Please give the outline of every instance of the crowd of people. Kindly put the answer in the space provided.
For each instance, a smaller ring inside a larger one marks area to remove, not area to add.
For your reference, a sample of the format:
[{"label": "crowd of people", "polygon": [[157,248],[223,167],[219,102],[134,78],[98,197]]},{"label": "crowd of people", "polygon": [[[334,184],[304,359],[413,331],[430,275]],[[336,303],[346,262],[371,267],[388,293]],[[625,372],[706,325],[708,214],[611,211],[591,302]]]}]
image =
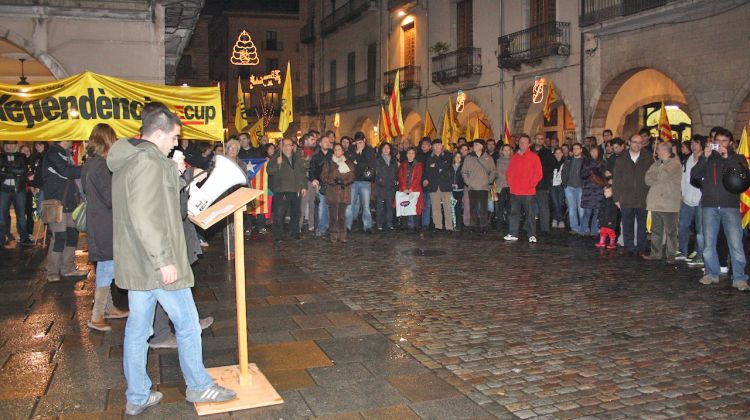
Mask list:
[{"label": "crowd of people", "polygon": [[[209,232],[200,231],[187,219],[188,184],[208,178],[214,155],[224,155],[246,172],[249,159],[265,160],[271,198],[270,215],[248,216],[248,236],[255,239],[270,227],[274,242],[300,239],[304,232],[331,242],[347,243],[360,225],[363,234],[385,233],[399,229],[412,233],[483,235],[496,229],[505,242],[516,242],[523,236],[533,245],[557,228],[591,240],[592,246],[647,260],[705,268],[700,284],[718,284],[720,273],[731,271],[732,287],[748,292],[740,198],[750,181],[747,159],[736,152],[737,145],[731,131],[715,126],[707,137],[696,134],[687,142],[657,140],[645,129],[624,139],[605,129],[602,140],[589,136],[583,142],[554,146],[544,134],[520,135],[507,145],[490,140],[459,141],[447,145],[439,139],[423,138],[418,146],[383,142],[374,148],[362,132],[338,138],[332,130],[321,134],[313,129],[298,139],[284,138],[276,145],[264,138],[255,146],[246,132],[212,147],[180,139],[181,121],[162,104],[149,102],[142,111],[142,129],[137,137],[119,140],[109,124],[97,124],[87,141],[85,165],[76,164],[69,141],[25,144],[6,142],[0,155],[0,236],[4,245],[11,240],[23,247],[32,245],[35,220],[42,219],[48,226],[47,281],[54,284],[65,278],[85,278],[89,272],[76,268],[75,253],[82,224],[75,212],[84,201],[88,258],[96,265],[96,288],[89,328],[111,332],[107,319],[126,318],[123,366],[128,383],[126,413],[137,414],[161,400],[161,393],[153,391],[145,369],[147,348],[178,348],[189,402],[216,402],[232,399],[236,394],[214,383],[202,365],[201,332],[214,318],[199,318],[190,290],[194,283],[191,265],[197,261]],[[115,307],[111,293],[111,283],[128,292],[129,312]],[[10,206],[15,207],[17,239],[10,234]],[[51,216],[43,203],[58,204],[61,214]]]}]

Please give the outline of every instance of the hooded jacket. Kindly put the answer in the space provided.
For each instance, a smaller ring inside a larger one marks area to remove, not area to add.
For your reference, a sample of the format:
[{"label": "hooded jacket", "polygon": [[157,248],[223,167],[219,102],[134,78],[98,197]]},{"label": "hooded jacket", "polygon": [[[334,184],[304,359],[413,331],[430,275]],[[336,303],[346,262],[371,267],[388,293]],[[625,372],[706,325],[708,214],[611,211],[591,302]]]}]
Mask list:
[{"label": "hooded jacket", "polygon": [[[74,165],[69,152],[56,143],[53,143],[46,154],[43,163],[43,191],[45,200],[56,199],[62,201],[64,208],[64,212],[72,212],[78,204],[77,186],[73,180],[80,178],[81,172],[81,168]],[[66,183],[68,186],[66,191]]]},{"label": "hooded jacket", "polygon": [[645,182],[650,188],[648,192],[646,209],[651,211],[658,212],[678,213],[681,205],[682,197],[680,185],[681,181],[681,166],[679,158],[674,157],[661,161],[654,162],[646,173],[645,178]]},{"label": "hooded jacket", "polygon": [[[136,139],[121,139],[114,143],[108,154],[107,165],[112,172],[112,196],[115,275],[116,283],[122,289],[145,291],[157,289],[176,290],[194,286],[194,277],[189,264],[180,208],[180,191],[185,185],[179,176],[175,163],[161,153],[155,145],[149,141]],[[173,264],[177,271],[177,280],[168,286],[163,284],[160,268]]]}]

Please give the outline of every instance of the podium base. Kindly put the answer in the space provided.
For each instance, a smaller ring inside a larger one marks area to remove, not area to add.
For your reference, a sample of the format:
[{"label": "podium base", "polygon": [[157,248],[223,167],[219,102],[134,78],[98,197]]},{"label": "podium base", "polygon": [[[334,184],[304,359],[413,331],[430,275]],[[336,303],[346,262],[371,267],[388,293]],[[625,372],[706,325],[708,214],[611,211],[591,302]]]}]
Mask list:
[{"label": "podium base", "polygon": [[247,385],[241,385],[239,379],[239,365],[233,365],[220,367],[208,368],[208,372],[219,385],[233,390],[238,394],[236,399],[220,403],[196,403],[195,407],[199,416],[256,408],[283,403],[283,400],[260,370],[253,364],[249,364],[250,379]]}]

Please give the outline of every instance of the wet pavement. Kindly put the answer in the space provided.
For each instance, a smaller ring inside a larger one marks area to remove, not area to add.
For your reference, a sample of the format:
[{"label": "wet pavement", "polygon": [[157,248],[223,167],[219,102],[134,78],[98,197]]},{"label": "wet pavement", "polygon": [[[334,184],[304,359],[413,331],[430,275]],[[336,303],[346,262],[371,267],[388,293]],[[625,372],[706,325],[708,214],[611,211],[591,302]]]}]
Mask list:
[{"label": "wet pavement", "polygon": [[[502,242],[499,235],[460,237],[429,233],[422,237],[399,233],[366,235],[354,233],[350,244],[331,244],[309,237],[275,246],[267,239],[248,242],[246,253],[250,359],[260,367],[285,400],[285,405],[212,416],[222,418],[491,418],[582,418],[750,417],[750,331],[746,326],[750,305],[750,295],[732,290],[725,278],[719,286],[699,286],[700,270],[642,261],[593,248],[593,239],[572,237],[558,233],[535,244]],[[93,280],[47,284],[44,279],[42,251],[38,250],[0,253],[0,419],[53,418],[123,418],[125,380],[121,371],[123,320],[112,320],[114,332],[102,333],[87,329],[94,289]],[[203,335],[206,367],[236,364],[236,327],[232,265],[222,260],[220,238],[195,267],[196,283],[194,294],[201,316],[213,315],[217,320]],[[195,409],[184,401],[184,387],[175,350],[149,351],[149,373],[156,387],[166,395],[161,404],[146,411],[141,418],[194,418]]]}]

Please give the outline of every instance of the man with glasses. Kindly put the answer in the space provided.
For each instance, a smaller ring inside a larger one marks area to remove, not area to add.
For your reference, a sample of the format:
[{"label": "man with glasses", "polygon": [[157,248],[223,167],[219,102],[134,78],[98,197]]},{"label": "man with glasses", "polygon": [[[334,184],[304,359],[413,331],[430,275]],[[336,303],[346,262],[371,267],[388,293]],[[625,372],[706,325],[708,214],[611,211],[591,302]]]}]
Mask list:
[{"label": "man with glasses", "polygon": [[613,174],[613,197],[616,204],[621,209],[624,245],[625,249],[621,253],[625,255],[645,255],[646,241],[646,199],[649,188],[645,183],[645,174],[654,162],[652,154],[642,151],[646,141],[641,135],[636,134],[630,137],[630,149],[619,156],[616,161]]}]

